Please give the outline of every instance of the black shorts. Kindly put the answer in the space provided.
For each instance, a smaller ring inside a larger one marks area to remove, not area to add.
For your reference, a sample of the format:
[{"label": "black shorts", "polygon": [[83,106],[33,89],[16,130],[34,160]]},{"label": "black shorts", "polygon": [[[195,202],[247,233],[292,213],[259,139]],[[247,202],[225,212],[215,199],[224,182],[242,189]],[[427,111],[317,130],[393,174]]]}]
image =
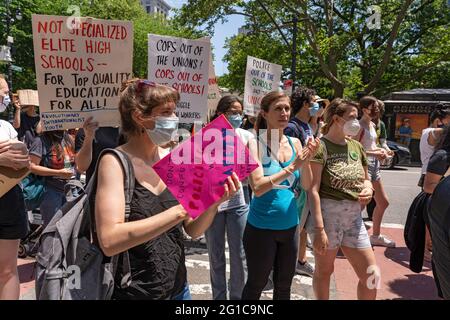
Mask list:
[{"label": "black shorts", "polygon": [[16,186],[0,198],[0,239],[7,240],[15,240],[23,238],[28,234],[28,222],[27,215],[25,208],[22,190],[19,186]]}]

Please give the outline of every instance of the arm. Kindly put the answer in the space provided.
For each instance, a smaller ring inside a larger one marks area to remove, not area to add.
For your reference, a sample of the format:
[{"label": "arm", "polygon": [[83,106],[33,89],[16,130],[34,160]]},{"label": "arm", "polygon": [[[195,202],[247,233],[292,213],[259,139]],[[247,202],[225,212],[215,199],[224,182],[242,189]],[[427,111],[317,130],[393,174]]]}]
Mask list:
[{"label": "arm", "polygon": [[[85,121],[83,125],[84,140],[83,140],[81,149],[76,153],[75,160],[76,168],[78,172],[85,172],[89,167],[92,161],[92,146],[95,135],[95,131],[98,127],[98,122],[92,122],[92,116]],[[82,135],[78,136],[77,135],[77,139],[82,139]]]},{"label": "arm", "polygon": [[434,174],[436,173],[427,172],[425,176],[423,189],[425,193],[432,194],[433,194],[434,191],[437,185],[440,181],[442,179],[442,175]]},{"label": "arm", "polygon": [[123,170],[119,161],[114,155],[106,154],[101,160],[99,165],[98,178],[95,207],[95,218],[98,236],[99,244],[105,255],[112,256],[151,240],[169,230],[187,218],[187,213],[180,204],[146,219],[125,223],[125,211],[124,178]]},{"label": "arm", "polygon": [[43,176],[49,176],[60,177],[66,179],[70,179],[73,173],[72,170],[66,169],[53,169],[45,167],[40,165],[41,159],[41,157],[37,155],[33,154],[30,157],[31,163],[30,168],[32,173],[36,175]]},{"label": "arm", "polygon": [[368,167],[363,165],[365,177],[364,180],[364,187],[360,194],[359,195],[359,201],[364,208],[372,199],[374,190],[372,183],[369,178],[368,171]]},{"label": "arm", "polygon": [[14,129],[19,129],[20,127],[20,114],[22,107],[20,104],[19,97],[16,97],[15,95],[13,103],[16,109],[14,113],[14,120],[13,125]]},{"label": "arm", "polygon": [[328,240],[324,228],[324,224],[321,209],[320,199],[319,192],[321,183],[321,179],[323,168],[322,164],[314,162],[311,162],[311,168],[313,176],[312,186],[310,191],[308,192],[308,196],[311,214],[313,220],[314,226],[314,233],[315,233],[313,246],[315,251],[320,254],[324,254],[326,252],[326,248],[328,244]]}]

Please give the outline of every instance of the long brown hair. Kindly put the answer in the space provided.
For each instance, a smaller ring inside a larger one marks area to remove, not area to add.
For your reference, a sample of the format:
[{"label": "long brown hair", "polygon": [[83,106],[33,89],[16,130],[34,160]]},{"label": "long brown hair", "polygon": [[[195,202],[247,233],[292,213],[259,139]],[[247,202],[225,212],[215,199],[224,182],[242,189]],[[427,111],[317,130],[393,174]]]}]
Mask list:
[{"label": "long brown hair", "polygon": [[135,78],[127,81],[122,84],[120,99],[119,104],[119,109],[121,117],[122,133],[126,135],[127,137],[139,134],[140,129],[132,117],[133,112],[138,111],[145,115],[151,114],[153,108],[170,102],[177,103],[180,99],[180,93],[171,87],[161,85],[145,80]]},{"label": "long brown hair", "polygon": [[353,107],[358,108],[358,104],[352,101],[340,98],[335,98],[326,108],[324,112],[324,120],[325,124],[322,128],[322,132],[325,136],[328,133],[333,123],[333,116],[336,115],[342,117],[348,109],[349,107]]},{"label": "long brown hair", "polygon": [[[265,112],[268,112],[271,105],[275,102],[283,98],[289,98],[284,92],[280,91],[272,91],[264,96],[261,101],[261,110]],[[263,117],[261,112],[260,112],[255,123],[255,129],[258,134],[260,129],[267,129],[267,123],[265,119]]]}]

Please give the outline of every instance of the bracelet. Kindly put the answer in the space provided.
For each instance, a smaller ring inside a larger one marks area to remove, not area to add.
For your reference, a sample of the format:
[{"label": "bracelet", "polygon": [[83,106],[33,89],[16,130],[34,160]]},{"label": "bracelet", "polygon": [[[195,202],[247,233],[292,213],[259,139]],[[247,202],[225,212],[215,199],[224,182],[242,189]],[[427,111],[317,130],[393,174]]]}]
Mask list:
[{"label": "bracelet", "polygon": [[324,227],[316,227],[313,229],[317,232],[323,231],[324,229]]},{"label": "bracelet", "polygon": [[268,178],[272,186],[275,184],[273,182],[271,176],[268,176]]},{"label": "bracelet", "polygon": [[283,171],[285,171],[291,175],[293,175],[293,172],[289,171],[290,170],[286,167],[282,168]]}]

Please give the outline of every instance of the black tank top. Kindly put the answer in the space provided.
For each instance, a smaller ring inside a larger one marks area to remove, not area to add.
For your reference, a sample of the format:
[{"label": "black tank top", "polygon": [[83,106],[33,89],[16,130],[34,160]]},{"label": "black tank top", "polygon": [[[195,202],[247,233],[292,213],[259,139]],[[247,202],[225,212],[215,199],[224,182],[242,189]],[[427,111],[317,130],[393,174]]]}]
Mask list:
[{"label": "black tank top", "polygon": [[[158,300],[169,299],[181,293],[187,280],[187,274],[186,269],[182,227],[181,223],[168,231],[153,239],[129,250],[132,281],[130,287],[123,289],[117,286],[114,289],[113,299],[145,299]],[[136,181],[133,196],[131,203],[131,210],[129,221],[135,221],[144,219],[158,214],[180,203],[178,202],[167,188],[158,196],[154,194]],[[118,270],[115,283],[120,283],[122,271]],[[119,261],[119,266],[123,265]]]}]

